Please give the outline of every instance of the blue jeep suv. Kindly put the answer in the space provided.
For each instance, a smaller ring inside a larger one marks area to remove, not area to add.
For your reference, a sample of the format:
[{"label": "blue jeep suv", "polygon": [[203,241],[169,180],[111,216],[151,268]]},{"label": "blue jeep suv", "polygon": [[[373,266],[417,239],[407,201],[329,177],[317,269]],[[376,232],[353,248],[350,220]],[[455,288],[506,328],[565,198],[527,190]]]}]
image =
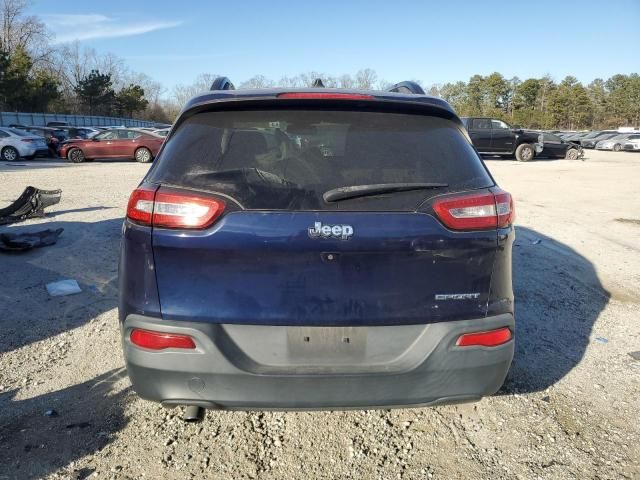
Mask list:
[{"label": "blue jeep suv", "polygon": [[497,392],[505,378],[514,354],[514,305],[511,275],[514,209],[511,196],[498,187],[477,153],[461,121],[446,101],[428,96],[416,85],[406,81],[385,92],[317,88],[299,89],[235,90],[227,79],[219,79],[211,91],[194,98],[183,109],[148,174],[130,197],[123,229],[120,263],[119,314],[125,359],[133,388],[142,397],[169,406],[182,405],[218,409],[288,409],[398,407],[469,401]]}]

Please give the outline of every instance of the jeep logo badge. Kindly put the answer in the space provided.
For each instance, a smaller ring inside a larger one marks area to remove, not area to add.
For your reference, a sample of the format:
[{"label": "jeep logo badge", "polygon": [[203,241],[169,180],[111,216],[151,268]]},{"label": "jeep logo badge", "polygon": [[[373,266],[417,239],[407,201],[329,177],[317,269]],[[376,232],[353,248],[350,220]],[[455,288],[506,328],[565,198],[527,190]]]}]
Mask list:
[{"label": "jeep logo badge", "polygon": [[349,225],[324,225],[320,222],[315,222],[313,227],[308,228],[308,234],[311,239],[322,238],[335,238],[343,240],[348,240],[354,233],[353,227]]}]

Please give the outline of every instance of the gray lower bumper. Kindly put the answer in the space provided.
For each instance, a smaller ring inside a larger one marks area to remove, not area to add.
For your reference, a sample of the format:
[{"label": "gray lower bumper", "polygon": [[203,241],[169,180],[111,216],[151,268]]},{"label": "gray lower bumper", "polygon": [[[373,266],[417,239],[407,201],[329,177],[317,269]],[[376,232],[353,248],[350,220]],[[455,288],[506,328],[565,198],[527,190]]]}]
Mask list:
[{"label": "gray lower bumper", "polygon": [[[141,397],[168,405],[193,405],[221,409],[325,409],[413,406],[476,400],[483,396],[495,393],[503,383],[514,355],[514,341],[495,347],[457,347],[455,343],[460,334],[488,330],[507,326],[514,330],[514,316],[505,314],[487,318],[422,325],[367,327],[295,327],[210,324],[168,321],[134,315],[128,316],[122,328],[124,354],[133,388]],[[128,340],[132,327],[190,335],[195,339],[196,350],[149,351],[135,346]]]}]

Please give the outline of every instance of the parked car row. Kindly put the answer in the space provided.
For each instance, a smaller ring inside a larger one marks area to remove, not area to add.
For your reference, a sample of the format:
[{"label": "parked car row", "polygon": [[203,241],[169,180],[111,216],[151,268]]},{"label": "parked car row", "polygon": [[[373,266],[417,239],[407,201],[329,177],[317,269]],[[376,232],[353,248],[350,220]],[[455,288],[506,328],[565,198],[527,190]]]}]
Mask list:
[{"label": "parked car row", "polygon": [[622,132],[615,130],[599,130],[597,131],[573,132],[555,132],[557,136],[565,140],[579,144],[584,148],[603,150],[608,150],[618,152],[624,150],[640,150],[640,131]]},{"label": "parked car row", "polygon": [[57,124],[44,127],[14,124],[9,127],[0,127],[0,159],[7,161],[23,159],[32,159],[37,156],[61,157],[76,163],[97,158],[120,159],[134,159],[143,163],[151,162],[155,157],[167,134],[169,129],[143,128],[127,128],[123,126],[103,127],[75,127],[61,124],[65,122],[48,122]]},{"label": "parked car row", "polygon": [[578,159],[583,157],[583,148],[616,151],[640,151],[640,131],[601,130],[580,132],[553,130],[549,131],[529,130],[511,126],[499,119],[482,117],[463,117],[462,120],[477,151],[484,155],[494,155],[515,157],[519,161],[529,161],[536,157]]},{"label": "parked car row", "polygon": [[579,144],[565,140],[558,136],[551,133],[517,128],[512,127],[499,119],[479,117],[463,117],[462,120],[477,151],[484,155],[494,155],[514,157],[519,161],[528,161],[538,157],[577,159],[582,157],[582,148]]}]

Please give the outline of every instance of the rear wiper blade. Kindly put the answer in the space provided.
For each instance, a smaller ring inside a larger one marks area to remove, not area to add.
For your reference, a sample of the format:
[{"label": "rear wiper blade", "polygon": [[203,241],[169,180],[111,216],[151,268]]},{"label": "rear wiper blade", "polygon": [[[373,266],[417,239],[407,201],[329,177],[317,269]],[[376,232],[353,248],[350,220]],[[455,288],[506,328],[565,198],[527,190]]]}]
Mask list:
[{"label": "rear wiper blade", "polygon": [[372,196],[389,193],[440,188],[448,187],[447,183],[385,183],[383,184],[378,184],[358,185],[341,187],[330,190],[323,194],[324,201],[328,203],[349,199],[368,196]]}]

